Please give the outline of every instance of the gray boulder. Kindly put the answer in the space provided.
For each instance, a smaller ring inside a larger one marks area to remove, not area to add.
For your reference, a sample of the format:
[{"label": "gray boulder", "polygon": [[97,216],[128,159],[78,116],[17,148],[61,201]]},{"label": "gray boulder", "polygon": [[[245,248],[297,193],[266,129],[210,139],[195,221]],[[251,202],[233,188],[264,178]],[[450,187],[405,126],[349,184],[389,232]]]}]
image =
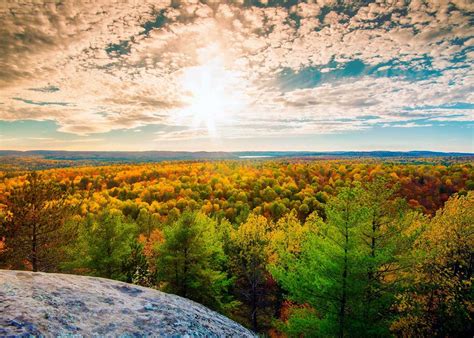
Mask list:
[{"label": "gray boulder", "polygon": [[55,336],[62,335],[95,336],[99,335],[128,337],[129,336],[220,336],[255,337],[255,334],[229,319],[199,304],[175,295],[167,294],[156,290],[101,278],[62,274],[38,273],[20,271],[0,270],[0,336],[25,336],[34,335]]}]

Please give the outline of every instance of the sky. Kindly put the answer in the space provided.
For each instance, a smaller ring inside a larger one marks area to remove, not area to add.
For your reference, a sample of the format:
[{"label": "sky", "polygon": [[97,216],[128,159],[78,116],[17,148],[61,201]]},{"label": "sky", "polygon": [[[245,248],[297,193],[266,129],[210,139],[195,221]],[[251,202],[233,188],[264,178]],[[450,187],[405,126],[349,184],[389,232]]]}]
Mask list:
[{"label": "sky", "polygon": [[24,150],[43,149],[70,150],[184,150],[193,151],[310,150],[319,151],[350,150],[426,150],[474,152],[474,2],[470,0],[437,1],[340,1],[328,0],[306,1],[217,1],[105,0],[99,1],[19,0],[0,2],[0,149]]}]

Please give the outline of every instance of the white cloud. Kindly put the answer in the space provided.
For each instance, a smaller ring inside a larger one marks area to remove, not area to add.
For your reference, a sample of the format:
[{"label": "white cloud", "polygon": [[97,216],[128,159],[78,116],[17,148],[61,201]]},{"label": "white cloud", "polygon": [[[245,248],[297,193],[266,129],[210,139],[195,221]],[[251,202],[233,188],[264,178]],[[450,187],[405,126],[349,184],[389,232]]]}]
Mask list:
[{"label": "white cloud", "polygon": [[[210,59],[220,58],[218,77],[228,77],[219,84],[241,101],[238,109],[226,107],[231,113],[215,121],[220,137],[247,137],[263,135],[327,133],[368,128],[375,124],[396,122],[408,127],[413,116],[423,116],[434,121],[470,121],[474,118],[472,109],[429,108],[438,106],[445,107],[457,102],[474,103],[472,52],[466,49],[473,44],[469,13],[474,5],[469,1],[436,2],[412,2],[407,9],[401,2],[373,3],[352,9],[353,16],[334,8],[332,1],[301,2],[289,9],[282,7],[246,7],[237,3],[187,1],[171,8],[169,1],[111,2],[103,0],[99,2],[8,2],[0,6],[0,63],[3,67],[0,71],[0,119],[10,121],[27,119],[56,121],[60,131],[82,135],[107,132],[116,129],[129,129],[157,123],[189,128],[184,131],[174,131],[158,136],[179,139],[205,136],[201,127],[194,127],[189,116],[189,94],[180,79],[183,72],[193,67],[206,66]],[[277,85],[277,74],[287,68],[296,72],[307,67],[321,67],[321,73],[328,74],[335,69],[331,62],[345,63],[357,59],[369,67],[382,64],[378,71],[388,71],[394,67],[390,62],[407,71],[437,71],[439,76],[426,76],[416,80],[400,77],[377,77],[366,75],[355,78],[341,78],[310,88],[283,90]],[[59,88],[52,91],[34,90],[30,88]],[[68,102],[68,106],[49,104],[53,102]],[[161,11],[164,17],[156,19]]]}]

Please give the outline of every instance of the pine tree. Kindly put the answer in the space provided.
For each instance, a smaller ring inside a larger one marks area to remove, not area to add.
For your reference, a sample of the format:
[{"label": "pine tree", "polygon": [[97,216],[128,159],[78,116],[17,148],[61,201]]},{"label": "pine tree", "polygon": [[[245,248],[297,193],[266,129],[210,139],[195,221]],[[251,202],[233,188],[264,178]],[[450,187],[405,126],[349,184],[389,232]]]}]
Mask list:
[{"label": "pine tree", "polygon": [[158,247],[158,277],[163,285],[165,291],[189,298],[216,310],[225,311],[232,302],[226,296],[226,290],[231,282],[222,270],[222,266],[227,259],[224,253],[220,242],[216,233],[215,222],[204,215],[196,212],[185,211],[172,225],[164,229],[165,242]]},{"label": "pine tree", "polygon": [[14,187],[6,197],[6,204],[5,217],[0,230],[0,237],[4,237],[4,243],[6,247],[3,254],[8,265],[15,268],[27,268],[31,266],[32,271],[48,271],[55,270],[60,260],[58,248],[69,240],[70,234],[64,232],[63,227],[71,209],[67,202],[67,193],[61,190],[60,186],[53,182],[44,180],[41,176],[34,172],[29,174],[21,185]]},{"label": "pine tree", "polygon": [[139,212],[136,220],[139,228],[140,233],[144,235],[148,238],[150,237],[153,231],[154,230],[160,226],[160,223],[157,216],[156,215],[151,213],[144,208],[142,208]]},{"label": "pine tree", "polygon": [[398,286],[398,281],[395,275],[399,269],[403,268],[400,261],[400,256],[404,255],[410,249],[409,240],[404,234],[404,230],[408,226],[410,218],[406,211],[407,207],[405,201],[395,197],[398,186],[390,186],[386,179],[380,177],[367,184],[361,195],[361,202],[367,209],[367,222],[363,224],[361,234],[363,242],[364,262],[366,269],[366,275],[364,281],[365,287],[363,317],[364,330],[368,335],[385,336],[389,334],[389,325],[392,315],[390,311]]},{"label": "pine tree", "polygon": [[123,260],[121,269],[126,277],[126,282],[148,287],[154,286],[154,277],[151,271],[147,258],[144,253],[144,245],[138,242],[134,241],[131,244],[130,255]]},{"label": "pine tree", "polygon": [[137,234],[137,228],[136,224],[127,221],[120,211],[113,209],[106,209],[96,216],[90,215],[83,221],[79,225],[79,233],[77,242],[70,250],[71,261],[63,267],[67,270],[84,271],[91,275],[121,280],[126,280],[128,276],[122,271],[123,261],[130,256],[131,251],[131,246]]},{"label": "pine tree", "polygon": [[343,336],[362,334],[362,321],[361,314],[364,290],[363,282],[364,268],[361,249],[362,244],[360,234],[362,225],[366,222],[367,212],[359,203],[360,189],[353,189],[343,188],[336,198],[331,199],[326,206],[325,210],[327,217],[326,223],[313,215],[314,226],[318,231],[308,233],[302,244],[301,252],[279,252],[279,262],[272,267],[272,273],[288,294],[289,299],[297,303],[306,305],[293,312],[284,328],[290,334],[298,335],[303,333],[316,336]]}]

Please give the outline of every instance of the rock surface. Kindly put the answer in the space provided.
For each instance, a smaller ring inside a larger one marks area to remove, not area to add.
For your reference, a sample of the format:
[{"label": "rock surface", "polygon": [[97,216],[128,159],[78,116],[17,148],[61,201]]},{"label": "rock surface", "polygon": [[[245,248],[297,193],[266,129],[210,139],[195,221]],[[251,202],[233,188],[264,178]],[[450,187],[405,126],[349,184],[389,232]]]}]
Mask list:
[{"label": "rock surface", "polygon": [[146,335],[161,336],[220,336],[255,337],[253,333],[229,319],[201,305],[186,299],[152,289],[100,278],[60,274],[38,273],[19,271],[0,270],[0,336],[23,335],[41,335],[52,336],[71,334],[86,336],[96,335],[125,336],[142,336]]}]

